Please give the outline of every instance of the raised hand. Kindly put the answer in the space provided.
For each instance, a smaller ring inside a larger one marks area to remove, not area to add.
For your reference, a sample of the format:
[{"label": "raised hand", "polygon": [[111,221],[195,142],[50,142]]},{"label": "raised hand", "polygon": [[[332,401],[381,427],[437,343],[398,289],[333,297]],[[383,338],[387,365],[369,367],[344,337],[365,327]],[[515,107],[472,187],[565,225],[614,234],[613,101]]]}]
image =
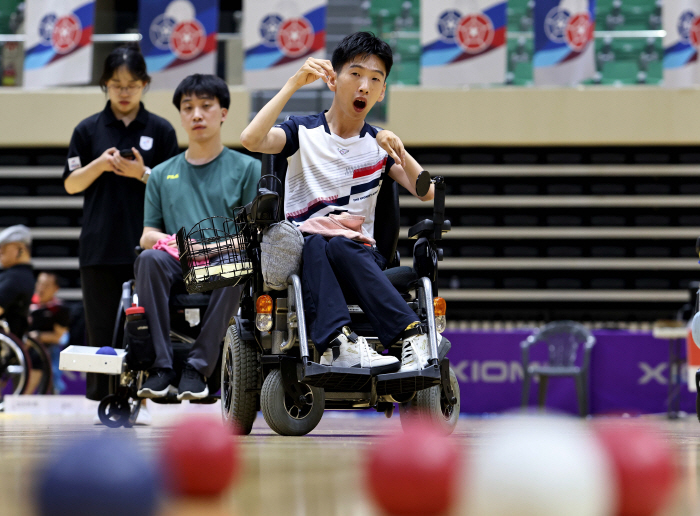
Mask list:
[{"label": "raised hand", "polygon": [[311,57],[310,56],[292,78],[297,88],[310,84],[321,78],[327,84],[331,78],[335,78],[335,73],[332,66],[331,61],[318,59]]},{"label": "raised hand", "polygon": [[388,130],[383,130],[377,133],[376,140],[380,147],[384,149],[397,165],[402,166],[405,164],[405,149],[403,143],[397,135]]}]

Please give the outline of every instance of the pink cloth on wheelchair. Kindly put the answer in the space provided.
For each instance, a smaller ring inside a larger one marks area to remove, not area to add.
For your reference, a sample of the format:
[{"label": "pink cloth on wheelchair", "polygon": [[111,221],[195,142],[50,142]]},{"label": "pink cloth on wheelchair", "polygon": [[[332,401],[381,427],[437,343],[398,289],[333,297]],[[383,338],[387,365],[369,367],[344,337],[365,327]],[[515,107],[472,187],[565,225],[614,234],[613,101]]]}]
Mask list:
[{"label": "pink cloth on wheelchair", "polygon": [[174,258],[179,261],[179,253],[178,248],[168,245],[170,243],[176,240],[176,235],[171,235],[157,241],[153,248],[155,250],[160,250],[166,252]]},{"label": "pink cloth on wheelchair", "polygon": [[352,240],[368,243],[372,245],[376,243],[374,239],[363,233],[362,225],[365,219],[364,216],[345,213],[340,214],[331,214],[328,216],[311,218],[305,221],[299,228],[302,233],[313,234],[319,234],[327,238],[342,236]]},{"label": "pink cloth on wheelchair", "polygon": [[[153,248],[155,250],[159,250],[164,251],[174,258],[179,261],[179,251],[177,247],[171,246],[168,244],[176,240],[176,235],[171,235],[157,241]],[[209,265],[209,260],[205,258],[201,260],[196,261],[194,265],[195,266]]]}]

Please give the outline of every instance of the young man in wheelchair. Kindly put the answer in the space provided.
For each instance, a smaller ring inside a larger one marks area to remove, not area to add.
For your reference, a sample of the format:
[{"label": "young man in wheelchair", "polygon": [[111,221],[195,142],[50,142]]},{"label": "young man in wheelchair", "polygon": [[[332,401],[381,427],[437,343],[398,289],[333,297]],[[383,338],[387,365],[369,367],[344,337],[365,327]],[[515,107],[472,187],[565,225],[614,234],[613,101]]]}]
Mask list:
[{"label": "young man in wheelchair", "polygon": [[[147,379],[138,392],[139,397],[157,398],[176,393],[179,400],[206,398],[209,394],[206,379],[213,375],[229,319],[238,311],[240,287],[228,287],[214,291],[203,319],[201,331],[190,352],[178,388],[174,386],[176,375],[173,365],[173,353],[170,341],[169,294],[174,283],[183,281],[181,266],[177,258],[177,245],[173,236],[182,226],[188,230],[203,219],[216,215],[232,218],[234,208],[251,202],[255,196],[260,173],[260,161],[224,147],[221,140],[221,128],[229,111],[230,95],[226,83],[216,76],[196,74],[186,77],[174,92],[173,103],[180,113],[181,122],[188,135],[188,149],[153,169],[146,190],[143,233],[140,242],[143,249],[135,264],[136,292],[148,318],[156,359]],[[158,244],[174,248],[173,254],[152,248]]]},{"label": "young man in wheelchair", "polygon": [[[364,120],[376,102],[383,100],[393,60],[390,46],[370,33],[360,32],[345,37],[334,52],[331,61],[309,58],[300,69],[255,117],[241,135],[241,142],[250,151],[279,155],[290,160],[285,182],[284,216],[298,226],[310,219],[344,212],[364,217],[360,239],[354,240],[339,236],[327,239],[319,234],[306,235],[303,252],[302,285],[307,321],[312,339],[324,365],[369,368],[372,374],[423,369],[427,366],[429,354],[428,338],[417,316],[383,273],[387,261],[369,242],[373,241],[377,195],[386,174],[415,196],[425,201],[433,199],[433,185],[423,198],[415,193],[416,180],[422,168],[404,149],[401,141],[394,133],[368,125]],[[319,79],[323,80],[335,95],[330,109],[314,116],[294,117],[275,127],[276,121],[291,96],[300,88]],[[354,334],[344,292],[354,294],[382,344],[387,348],[399,339],[403,340],[402,359],[378,353],[369,346],[365,338]]]}]

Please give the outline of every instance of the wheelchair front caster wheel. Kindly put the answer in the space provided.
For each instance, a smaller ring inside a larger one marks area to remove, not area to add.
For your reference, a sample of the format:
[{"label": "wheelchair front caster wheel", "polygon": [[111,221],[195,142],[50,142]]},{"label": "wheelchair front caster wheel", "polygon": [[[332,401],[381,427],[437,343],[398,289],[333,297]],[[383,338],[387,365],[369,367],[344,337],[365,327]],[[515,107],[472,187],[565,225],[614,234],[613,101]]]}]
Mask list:
[{"label": "wheelchair front caster wheel", "polygon": [[440,385],[436,385],[432,387],[418,391],[413,399],[399,405],[399,409],[402,426],[412,417],[416,417],[434,423],[443,430],[446,435],[452,434],[459,418],[460,404],[460,394],[458,381],[456,375],[450,366],[449,372],[450,378],[450,383],[455,399],[451,400],[447,400],[443,391]]},{"label": "wheelchair front caster wheel", "polygon": [[392,417],[394,410],[394,406],[392,403],[385,411],[384,413],[386,418],[389,419]]},{"label": "wheelchair front caster wheel", "polygon": [[285,392],[280,369],[275,369],[269,373],[264,382],[261,393],[261,408],[265,420],[271,429],[280,435],[291,436],[300,436],[308,434],[317,426],[322,417],[325,404],[325,394],[323,389],[299,383],[300,399],[294,400]]},{"label": "wheelchair front caster wheel", "polygon": [[106,426],[112,428],[117,428],[123,426],[131,426],[129,420],[131,413],[131,408],[128,399],[117,395],[107,395],[100,403],[98,407],[98,415],[101,422]]}]

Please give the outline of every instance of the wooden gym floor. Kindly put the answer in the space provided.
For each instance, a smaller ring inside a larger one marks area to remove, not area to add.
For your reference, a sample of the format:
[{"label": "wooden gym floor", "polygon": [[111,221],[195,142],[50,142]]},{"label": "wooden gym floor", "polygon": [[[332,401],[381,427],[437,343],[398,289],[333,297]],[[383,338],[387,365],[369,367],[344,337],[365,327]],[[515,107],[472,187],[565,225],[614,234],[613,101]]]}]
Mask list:
[{"label": "wooden gym floor", "polygon": [[[273,433],[259,414],[251,435],[240,439],[244,465],[243,474],[236,485],[218,502],[178,501],[170,500],[159,514],[164,515],[299,516],[332,516],[379,515],[365,493],[361,468],[364,455],[380,436],[400,430],[399,414],[388,420],[382,415],[358,415],[350,413],[327,412],[317,429],[305,438],[281,437]],[[132,436],[137,439],[140,447],[148,454],[155,454],[164,431],[178,416],[167,414],[154,415],[154,426],[129,429],[110,429],[92,424],[92,416],[49,416],[0,414],[0,515],[23,516],[36,515],[31,500],[32,472],[58,440],[106,433]],[[679,452],[682,479],[671,507],[662,516],[700,515],[700,424],[695,417],[689,417],[671,422],[660,417],[653,417]],[[478,446],[480,439],[488,428],[488,419],[462,417],[454,435],[465,447]],[[451,514],[462,514],[458,506]]]}]

